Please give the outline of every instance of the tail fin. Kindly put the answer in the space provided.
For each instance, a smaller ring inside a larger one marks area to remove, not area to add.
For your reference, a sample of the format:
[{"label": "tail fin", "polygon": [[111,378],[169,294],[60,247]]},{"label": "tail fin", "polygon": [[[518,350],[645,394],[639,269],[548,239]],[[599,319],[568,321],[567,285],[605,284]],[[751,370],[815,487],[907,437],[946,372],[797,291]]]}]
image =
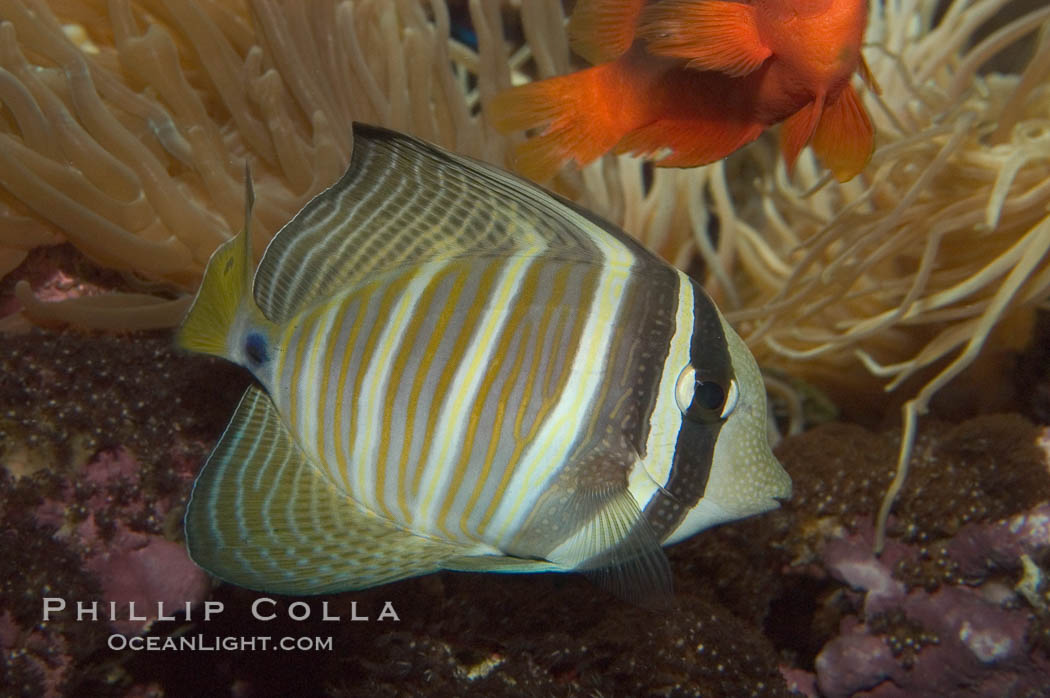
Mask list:
[{"label": "tail fin", "polygon": [[566,161],[573,160],[580,166],[588,164],[608,151],[629,131],[638,125],[632,117],[637,111],[643,86],[625,73],[631,69],[622,60],[597,66],[567,75],[547,79],[512,88],[495,96],[488,105],[487,114],[497,130],[508,132],[548,126],[541,134],[531,138],[517,148],[515,167],[523,174],[538,181],[550,179]]},{"label": "tail fin", "polygon": [[254,196],[250,172],[246,163],[246,201],[244,226],[241,232],[218,247],[209,260],[197,295],[176,335],[176,344],[191,351],[228,358],[233,356],[230,346],[230,336],[243,305],[247,303],[254,312],[259,313],[252,296],[253,263],[250,240],[250,222]]}]

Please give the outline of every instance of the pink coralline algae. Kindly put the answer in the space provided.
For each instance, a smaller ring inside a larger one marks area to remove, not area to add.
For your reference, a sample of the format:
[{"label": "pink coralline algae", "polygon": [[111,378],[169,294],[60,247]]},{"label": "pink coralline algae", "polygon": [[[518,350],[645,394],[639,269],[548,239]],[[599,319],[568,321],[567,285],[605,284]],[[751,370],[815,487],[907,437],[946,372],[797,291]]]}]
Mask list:
[{"label": "pink coralline algae", "polygon": [[[47,499],[36,510],[37,522],[56,527],[56,536],[81,552],[84,570],[97,579],[102,591],[102,602],[98,607],[98,617],[109,619],[114,630],[127,634],[137,634],[147,631],[163,608],[165,615],[202,601],[210,590],[210,579],[188,557],[183,545],[156,534],[137,530],[126,522],[144,519],[163,519],[171,503],[166,500],[152,502],[149,508],[138,493],[140,465],[126,450],[103,451],[79,470],[74,481],[67,484],[61,500]],[[86,489],[89,494],[79,507],[86,516],[71,527],[66,520],[77,488]],[[110,603],[115,603],[115,614],[110,611]]]},{"label": "pink coralline algae", "polygon": [[1043,504],[1026,513],[995,524],[972,524],[963,527],[939,552],[937,565],[958,575],[959,583],[940,586],[933,591],[909,586],[898,579],[903,572],[929,562],[930,551],[922,546],[892,542],[881,558],[872,556],[870,522],[860,532],[828,543],[822,555],[828,572],[864,599],[859,613],[843,620],[839,635],[827,643],[816,659],[817,681],[821,694],[830,698],[858,695],[885,698],[891,696],[923,696],[1050,695],[1050,662],[1044,652],[1034,651],[1028,635],[1034,620],[1033,608],[1002,580],[1013,578],[1006,573],[1020,569],[1022,556],[1041,556],[1050,544],[1050,504]]}]

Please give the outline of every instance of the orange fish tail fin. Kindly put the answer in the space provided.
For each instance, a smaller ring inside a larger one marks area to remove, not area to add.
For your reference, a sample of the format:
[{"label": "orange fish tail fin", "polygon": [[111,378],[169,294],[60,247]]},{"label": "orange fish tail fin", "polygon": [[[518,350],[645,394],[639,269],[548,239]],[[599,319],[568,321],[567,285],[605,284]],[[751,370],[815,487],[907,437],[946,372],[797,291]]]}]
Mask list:
[{"label": "orange fish tail fin", "polygon": [[829,168],[839,181],[847,181],[861,172],[870,158],[874,145],[874,134],[872,125],[866,110],[852,86],[847,85],[825,109],[813,136],[812,143],[815,152],[825,166]]},{"label": "orange fish tail fin", "polygon": [[586,165],[610,150],[632,126],[630,104],[637,99],[630,90],[617,90],[622,81],[615,79],[618,63],[608,63],[564,76],[547,79],[512,88],[495,96],[488,105],[486,112],[494,128],[506,132],[547,127],[542,133],[530,138],[516,149],[515,169],[538,182],[550,179],[566,161],[573,160],[580,166]]},{"label": "orange fish tail fin", "polygon": [[793,167],[801,150],[808,144],[814,133],[821,118],[825,100],[825,96],[820,94],[817,98],[783,121],[780,130],[780,146],[789,173],[793,172]]},{"label": "orange fish tail fin", "polygon": [[625,53],[634,41],[636,26],[646,0],[578,0],[569,23],[568,28],[572,49],[592,64],[598,64],[614,60]]}]

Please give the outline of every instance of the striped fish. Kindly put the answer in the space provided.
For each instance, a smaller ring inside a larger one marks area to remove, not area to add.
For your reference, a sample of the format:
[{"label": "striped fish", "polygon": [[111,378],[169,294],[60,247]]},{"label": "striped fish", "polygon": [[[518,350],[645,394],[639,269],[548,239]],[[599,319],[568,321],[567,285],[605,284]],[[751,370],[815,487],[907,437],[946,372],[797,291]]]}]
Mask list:
[{"label": "striped fish", "polygon": [[[253,277],[248,227],[216,251],[177,339],[182,347],[225,358],[248,368],[256,377],[195,483],[185,519],[188,552],[207,571],[238,585],[275,593],[306,594],[361,589],[441,569],[508,572],[579,571],[620,596],[644,603],[670,595],[672,574],[661,546],[681,540],[708,526],[769,510],[790,495],[790,480],[767,446],[765,387],[752,355],[701,288],[613,225],[504,171],[454,155],[407,136],[355,124],[352,161],[341,179],[306,205],[271,241]],[[251,218],[252,197],[249,177],[246,222]]]}]

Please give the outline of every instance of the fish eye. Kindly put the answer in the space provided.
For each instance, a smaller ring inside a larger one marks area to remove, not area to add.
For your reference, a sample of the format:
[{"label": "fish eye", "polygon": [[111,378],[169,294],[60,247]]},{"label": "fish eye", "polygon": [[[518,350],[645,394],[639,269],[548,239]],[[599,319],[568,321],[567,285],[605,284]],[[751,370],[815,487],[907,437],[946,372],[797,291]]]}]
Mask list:
[{"label": "fish eye", "polygon": [[734,410],[739,396],[739,390],[735,380],[731,380],[727,389],[715,380],[701,380],[692,365],[687,365],[680,374],[676,382],[675,395],[679,409],[687,416],[703,421],[708,421],[713,418],[724,419]]},{"label": "fish eye", "polygon": [[726,397],[726,391],[719,384],[712,381],[703,382],[697,379],[694,390],[694,405],[706,410],[713,411],[717,410],[720,412]]}]

